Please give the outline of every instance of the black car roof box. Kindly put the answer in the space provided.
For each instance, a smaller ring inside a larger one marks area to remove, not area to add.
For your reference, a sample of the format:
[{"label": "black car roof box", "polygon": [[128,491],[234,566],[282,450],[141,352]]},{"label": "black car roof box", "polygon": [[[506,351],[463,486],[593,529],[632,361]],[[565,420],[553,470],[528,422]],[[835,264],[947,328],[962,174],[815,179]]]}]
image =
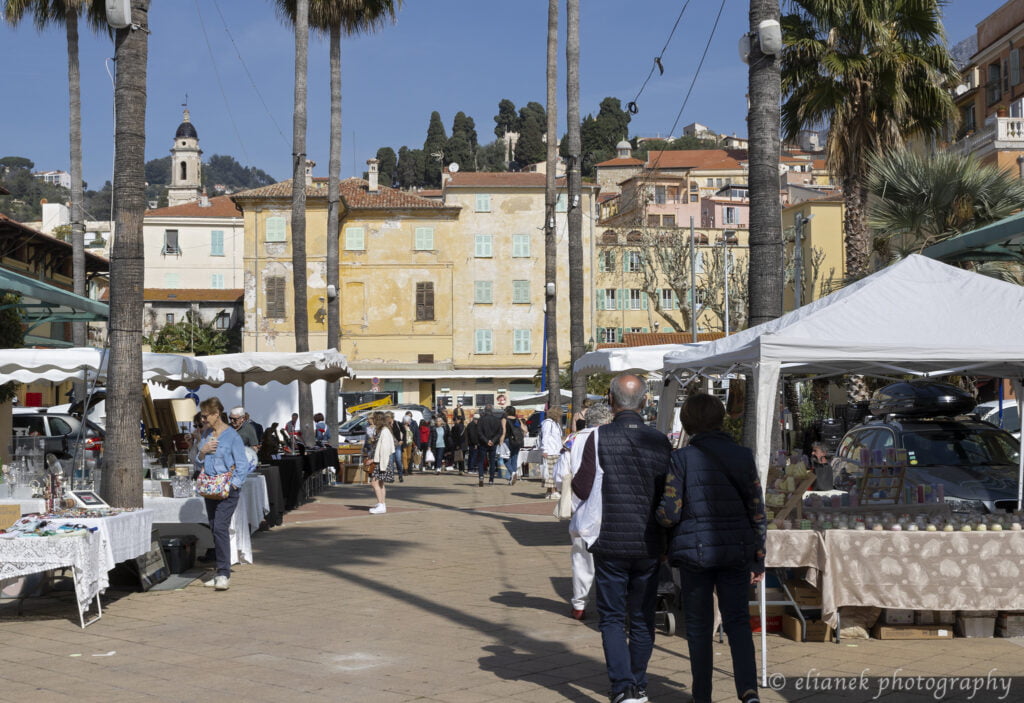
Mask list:
[{"label": "black car roof box", "polygon": [[875,392],[870,403],[870,408],[873,415],[894,414],[908,416],[952,416],[968,412],[976,406],[976,400],[969,392],[950,384],[927,380],[907,382],[900,382],[888,385]]}]

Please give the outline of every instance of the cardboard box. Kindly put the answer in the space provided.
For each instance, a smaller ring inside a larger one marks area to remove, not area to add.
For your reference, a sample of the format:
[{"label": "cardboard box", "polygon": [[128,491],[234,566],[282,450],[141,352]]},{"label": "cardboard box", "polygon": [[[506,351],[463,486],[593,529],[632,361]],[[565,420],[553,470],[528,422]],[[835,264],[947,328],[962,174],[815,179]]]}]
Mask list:
[{"label": "cardboard box", "polygon": [[[767,624],[766,631],[770,633],[778,633],[782,631],[782,621],[785,616],[782,613],[777,615],[766,615],[766,622]],[[751,628],[754,633],[761,633],[761,628],[760,617],[756,615],[750,617]]]},{"label": "cardboard box", "polygon": [[877,624],[872,630],[872,637],[877,639],[890,640],[935,639],[946,639],[953,638],[954,634],[952,628],[940,625],[891,625]]},{"label": "cardboard box", "polygon": [[[806,619],[807,632],[806,633],[806,641],[811,642],[827,642],[831,640],[833,633],[832,628],[825,623],[819,620]],[[796,641],[804,641],[802,624],[798,618],[788,615],[784,615],[782,619],[782,634],[787,638]]]},{"label": "cardboard box", "polygon": [[990,638],[994,636],[996,619],[995,617],[972,617],[961,615],[957,616],[956,627],[957,633],[960,637],[973,638]]},{"label": "cardboard box", "polygon": [[11,526],[21,518],[21,506],[17,504],[13,505],[0,505],[0,529],[5,529]]},{"label": "cardboard box", "polygon": [[886,625],[913,625],[915,622],[915,610],[895,609],[886,608],[883,612],[880,622]]},{"label": "cardboard box", "polygon": [[790,581],[786,583],[795,604],[806,607],[820,607],[822,602],[821,594],[819,589],[805,582]]}]

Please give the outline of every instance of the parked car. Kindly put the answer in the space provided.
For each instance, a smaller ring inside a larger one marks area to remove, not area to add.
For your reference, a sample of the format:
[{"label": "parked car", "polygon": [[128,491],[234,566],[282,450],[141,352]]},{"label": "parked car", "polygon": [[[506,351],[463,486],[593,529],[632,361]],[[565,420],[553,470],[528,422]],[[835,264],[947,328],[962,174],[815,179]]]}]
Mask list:
[{"label": "parked car", "polygon": [[980,419],[1003,429],[1019,438],[1021,429],[1020,417],[1015,399],[1011,399],[1002,403],[1002,417],[1000,421],[999,401],[992,401],[980,404],[973,411]]},{"label": "parked car", "polygon": [[48,464],[52,465],[54,459],[59,460],[65,468],[70,469],[73,458],[74,445],[81,437],[85,454],[85,468],[90,471],[96,468],[102,460],[105,431],[90,420],[86,420],[84,425],[79,419],[67,413],[51,412],[44,408],[13,408],[12,413],[12,425],[16,444],[26,442],[23,437],[43,437]]},{"label": "parked car", "polygon": [[403,418],[406,412],[411,412],[414,421],[418,424],[421,419],[425,418],[431,422],[433,414],[426,406],[411,404],[390,405],[363,411],[354,417],[339,425],[338,434],[338,444],[345,444],[361,443],[365,440],[367,424],[372,413],[378,411],[394,413],[397,419]]},{"label": "parked car", "polygon": [[[889,448],[906,449],[909,463],[904,475],[904,486],[941,486],[946,503],[956,512],[996,512],[1016,509],[1019,453],[1019,441],[1007,432],[987,423],[962,414],[943,415],[929,411],[927,401],[922,401],[902,414],[894,413],[873,417],[846,433],[840,443],[833,464],[833,479],[836,488],[849,489],[863,473],[861,463],[862,449],[884,452]],[[930,382],[932,397],[949,399],[949,395],[936,395],[934,386],[941,385]],[[873,400],[871,412],[879,412]]]}]

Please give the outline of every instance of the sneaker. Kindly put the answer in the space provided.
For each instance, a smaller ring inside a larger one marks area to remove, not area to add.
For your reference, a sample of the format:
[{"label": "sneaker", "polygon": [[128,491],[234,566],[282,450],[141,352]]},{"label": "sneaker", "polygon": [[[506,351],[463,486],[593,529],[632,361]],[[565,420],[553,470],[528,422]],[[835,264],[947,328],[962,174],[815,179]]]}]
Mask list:
[{"label": "sneaker", "polygon": [[225,591],[229,589],[229,585],[230,581],[229,577],[221,575],[217,575],[214,580],[214,586],[215,590],[220,591]]},{"label": "sneaker", "polygon": [[636,690],[632,687],[627,689],[610,695],[610,703],[641,703],[640,700],[636,696]]},{"label": "sneaker", "polygon": [[478,487],[483,487],[484,483],[483,479],[481,477],[478,481]]},{"label": "sneaker", "polygon": [[742,703],[760,703],[760,699],[756,691],[748,690],[742,695],[741,699]]},{"label": "sneaker", "polygon": [[382,514],[386,513],[386,506],[382,503],[378,503],[377,505],[369,510],[369,514]]},{"label": "sneaker", "polygon": [[214,588],[216,585],[216,577],[217,579],[216,575],[215,577],[203,582],[204,587],[209,587]]},{"label": "sneaker", "polygon": [[640,687],[636,687],[636,697],[639,703],[649,703],[646,688]]},{"label": "sneaker", "polygon": [[512,475],[509,481],[509,485],[515,485],[518,479],[519,474],[516,470]]},{"label": "sneaker", "polygon": [[553,491],[555,492],[550,493],[547,497],[552,500],[559,500],[561,496],[561,494],[557,491]]}]

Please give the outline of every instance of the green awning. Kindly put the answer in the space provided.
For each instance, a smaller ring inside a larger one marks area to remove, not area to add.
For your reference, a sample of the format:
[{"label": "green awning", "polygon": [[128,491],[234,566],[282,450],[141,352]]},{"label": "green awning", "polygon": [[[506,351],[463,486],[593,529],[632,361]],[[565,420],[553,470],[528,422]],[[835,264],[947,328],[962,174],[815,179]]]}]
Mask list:
[{"label": "green awning", "polygon": [[926,256],[947,263],[970,261],[1024,261],[1024,211],[974,230],[956,236],[926,248],[921,253]]},{"label": "green awning", "polygon": [[[21,312],[29,332],[42,324],[81,321],[100,321],[109,319],[109,308],[107,304],[78,295],[55,286],[7,269],[0,268],[0,289],[18,294],[23,298],[19,303],[0,305],[0,310],[15,308]],[[32,337],[39,344],[54,346],[61,344],[61,340],[54,340]]]}]

